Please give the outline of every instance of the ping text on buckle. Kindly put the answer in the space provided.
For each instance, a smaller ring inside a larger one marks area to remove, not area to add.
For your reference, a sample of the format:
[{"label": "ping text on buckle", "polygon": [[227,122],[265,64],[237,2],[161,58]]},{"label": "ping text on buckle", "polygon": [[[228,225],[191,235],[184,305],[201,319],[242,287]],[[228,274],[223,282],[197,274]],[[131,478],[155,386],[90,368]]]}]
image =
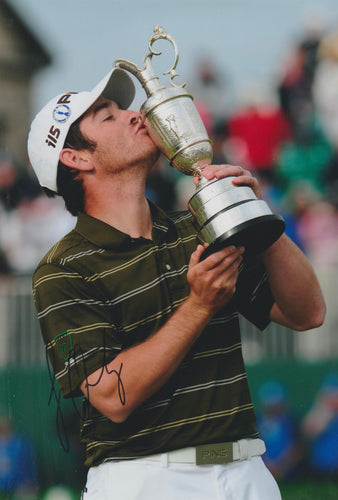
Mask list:
[{"label": "ping text on buckle", "polygon": [[196,447],[196,465],[210,465],[225,464],[233,461],[233,443],[219,443],[217,444],[205,445],[201,445]]}]

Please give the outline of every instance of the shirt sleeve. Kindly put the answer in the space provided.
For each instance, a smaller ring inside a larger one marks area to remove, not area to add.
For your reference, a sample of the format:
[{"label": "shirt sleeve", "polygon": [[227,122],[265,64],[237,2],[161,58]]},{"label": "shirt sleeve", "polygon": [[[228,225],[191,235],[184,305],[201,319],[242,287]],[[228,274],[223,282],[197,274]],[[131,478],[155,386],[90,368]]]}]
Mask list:
[{"label": "shirt sleeve", "polygon": [[237,284],[235,300],[239,311],[243,316],[261,330],[265,329],[271,321],[270,318],[270,311],[275,301],[271,291],[263,263],[257,258],[246,258],[243,265],[241,266]]},{"label": "shirt sleeve", "polygon": [[112,320],[109,304],[94,284],[76,272],[57,265],[48,263],[38,268],[33,277],[33,293],[42,335],[44,341],[49,363],[53,371],[53,375],[59,384],[62,394],[65,398],[82,395],[79,386],[87,376],[100,368],[104,370],[105,365],[115,358],[122,348],[118,338],[117,329]]}]

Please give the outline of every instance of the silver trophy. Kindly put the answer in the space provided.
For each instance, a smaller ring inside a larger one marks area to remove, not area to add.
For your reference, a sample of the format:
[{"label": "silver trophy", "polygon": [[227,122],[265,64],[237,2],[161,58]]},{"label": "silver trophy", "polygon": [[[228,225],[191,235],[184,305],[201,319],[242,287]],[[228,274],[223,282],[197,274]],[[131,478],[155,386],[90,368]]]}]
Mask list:
[{"label": "silver trophy", "polygon": [[[175,71],[179,58],[176,43],[163,27],[155,26],[153,35],[149,41],[149,52],[144,59],[142,70],[132,62],[118,58],[113,64],[130,72],[140,81],[147,95],[147,100],[142,104],[140,111],[151,138],[168,160],[172,166],[184,174],[199,177],[196,192],[189,200],[188,207],[193,215],[200,242],[210,244],[204,253],[204,257],[221,248],[232,244],[245,246],[247,253],[254,254],[262,252],[278,239],[285,229],[285,223],[281,216],[273,214],[266,202],[257,198],[252,189],[246,186],[236,186],[232,184],[233,176],[209,181],[202,176],[202,167],[212,163],[212,145],[200,116],[193,102],[193,97],[184,89],[185,84],[178,86],[172,80],[179,75]],[[173,67],[162,75],[170,75],[170,87],[164,87],[152,68],[152,57],[161,55],[161,52],[155,52],[152,47],[153,43],[160,39],[168,40],[176,51]]]}]

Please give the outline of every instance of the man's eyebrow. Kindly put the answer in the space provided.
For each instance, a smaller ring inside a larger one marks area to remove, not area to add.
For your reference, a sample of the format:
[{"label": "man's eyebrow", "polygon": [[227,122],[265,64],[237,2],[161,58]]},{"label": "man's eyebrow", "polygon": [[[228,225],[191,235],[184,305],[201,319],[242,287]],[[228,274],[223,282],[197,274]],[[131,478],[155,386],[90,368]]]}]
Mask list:
[{"label": "man's eyebrow", "polygon": [[103,109],[109,108],[108,107],[110,103],[106,102],[104,102],[100,104],[95,107],[94,106],[93,113],[93,117],[95,117],[99,111],[101,111]]}]

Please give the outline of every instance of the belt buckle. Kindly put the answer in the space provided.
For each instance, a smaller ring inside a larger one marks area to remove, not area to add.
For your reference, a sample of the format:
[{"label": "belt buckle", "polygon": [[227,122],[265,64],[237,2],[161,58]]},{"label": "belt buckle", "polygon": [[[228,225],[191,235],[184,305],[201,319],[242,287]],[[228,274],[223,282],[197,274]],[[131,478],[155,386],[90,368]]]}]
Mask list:
[{"label": "belt buckle", "polygon": [[225,464],[233,461],[233,443],[222,443],[205,445],[201,445],[196,447],[196,465],[210,465]]}]

